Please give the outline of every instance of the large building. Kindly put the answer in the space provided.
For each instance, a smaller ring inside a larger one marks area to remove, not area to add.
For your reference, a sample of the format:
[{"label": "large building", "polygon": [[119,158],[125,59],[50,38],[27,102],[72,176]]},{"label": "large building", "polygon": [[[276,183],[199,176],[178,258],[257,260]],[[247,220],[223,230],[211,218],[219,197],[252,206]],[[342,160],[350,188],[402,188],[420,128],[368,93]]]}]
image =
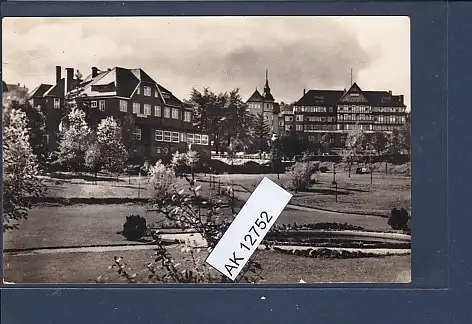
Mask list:
[{"label": "large building", "polygon": [[32,91],[28,97],[31,104],[35,107],[39,106],[46,116],[49,141],[52,147],[57,142],[61,121],[61,110],[64,106],[66,97],[76,91],[80,92],[85,103],[84,108],[92,126],[96,126],[101,119],[111,116],[123,122],[127,116],[132,119],[135,125],[133,134],[136,145],[130,154],[133,158],[155,160],[166,157],[177,150],[184,151],[192,143],[192,149],[208,151],[210,142],[209,136],[194,129],[192,122],[192,111],[184,108],[183,103],[168,90],[154,80],[141,69],[129,69],[118,67],[101,71],[94,66],[89,74],[81,83],[74,79],[74,69],[66,68],[66,77],[62,78],[60,65],[56,69],[56,80],[55,85],[42,84]]},{"label": "large building", "polygon": [[279,104],[275,100],[271,92],[268,79],[268,72],[266,69],[266,79],[263,93],[261,94],[256,87],[255,91],[246,102],[249,112],[255,115],[262,114],[267,124],[270,128],[271,132],[277,134],[279,133],[279,126],[278,117],[280,110]]},{"label": "large building", "polygon": [[394,129],[405,125],[407,113],[403,95],[393,95],[391,91],[364,91],[355,83],[347,90],[314,90],[304,91],[302,98],[295,103],[292,112],[283,112],[280,117],[279,125],[286,132],[294,127],[297,132],[306,133],[310,140],[319,141],[324,134],[330,135],[330,141],[335,146],[343,146],[347,132],[358,125],[367,133],[372,133],[378,131],[390,132]]}]

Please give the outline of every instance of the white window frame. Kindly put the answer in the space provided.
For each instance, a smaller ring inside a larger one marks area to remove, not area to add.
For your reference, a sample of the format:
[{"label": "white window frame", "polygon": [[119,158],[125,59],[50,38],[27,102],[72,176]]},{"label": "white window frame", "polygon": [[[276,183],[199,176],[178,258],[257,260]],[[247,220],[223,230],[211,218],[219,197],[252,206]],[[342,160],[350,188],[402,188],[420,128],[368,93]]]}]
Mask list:
[{"label": "white window frame", "polygon": [[201,135],[199,134],[194,134],[194,143],[198,145],[201,145]]},{"label": "white window frame", "polygon": [[172,108],[172,110],[171,115],[172,119],[179,119],[179,109],[176,108]]},{"label": "white window frame", "polygon": [[[164,131],[163,134],[163,141],[166,142],[171,142],[171,132],[169,131]],[[167,138],[169,139],[166,139]]]},{"label": "white window frame", "polygon": [[202,135],[201,140],[202,145],[208,145],[209,143],[209,136],[207,135]]},{"label": "white window frame", "polygon": [[50,138],[49,134],[44,134],[43,137],[43,141],[45,144],[49,144],[50,142]]},{"label": "white window frame", "polygon": [[194,134],[190,133],[187,133],[187,143],[193,144],[194,142]]},{"label": "white window frame", "polygon": [[142,132],[141,128],[136,127],[133,131],[133,138],[136,140],[141,141],[142,137]]},{"label": "white window frame", "polygon": [[141,105],[139,102],[133,102],[133,113],[138,114],[140,113]]},{"label": "white window frame", "polygon": [[296,131],[303,131],[303,125],[299,124],[297,124],[296,127]]},{"label": "white window frame", "polygon": [[172,132],[171,135],[171,141],[175,143],[179,143],[180,137],[178,132]]},{"label": "white window frame", "polygon": [[136,92],[137,95],[141,94],[140,93],[140,88],[141,84],[138,84]]},{"label": "white window frame", "polygon": [[120,111],[123,112],[127,112],[128,110],[128,102],[125,100],[120,100]]},{"label": "white window frame", "polygon": [[55,109],[60,109],[60,105],[61,101],[60,103],[60,98],[54,98],[54,100],[53,104]]},{"label": "white window frame", "polygon": [[150,116],[152,113],[152,106],[149,104],[144,104],[144,114],[148,116]]},{"label": "white window frame", "polygon": [[97,108],[98,106],[98,104],[96,100],[92,100],[94,101],[91,101],[91,108]]},{"label": "white window frame", "polygon": [[161,130],[155,130],[155,141],[163,141],[163,131]]},{"label": "white window frame", "polygon": [[152,95],[152,91],[150,86],[144,86],[143,92],[144,96],[150,96]]},{"label": "white window frame", "polygon": [[100,100],[99,103],[99,110],[101,111],[105,111],[105,100]]},{"label": "white window frame", "polygon": [[158,88],[155,88],[154,91],[154,95],[157,99],[159,97],[159,93]]},{"label": "white window frame", "polygon": [[154,116],[159,117],[163,116],[162,115],[162,110],[161,106],[157,105],[155,106],[154,107]]},{"label": "white window frame", "polygon": [[171,111],[170,107],[164,107],[164,118],[170,118],[171,116]]},{"label": "white window frame", "polygon": [[191,122],[191,117],[192,113],[189,111],[184,111],[184,121],[187,122]]},{"label": "white window frame", "polygon": [[298,122],[302,122],[303,121],[303,117],[305,116],[301,115],[296,115],[296,121]]}]

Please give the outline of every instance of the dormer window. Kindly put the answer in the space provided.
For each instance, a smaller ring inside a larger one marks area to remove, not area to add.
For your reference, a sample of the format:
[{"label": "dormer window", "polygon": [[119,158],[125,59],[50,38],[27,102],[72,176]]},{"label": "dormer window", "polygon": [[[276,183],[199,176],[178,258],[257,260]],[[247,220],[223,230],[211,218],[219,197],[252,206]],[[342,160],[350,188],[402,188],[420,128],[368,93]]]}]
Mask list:
[{"label": "dormer window", "polygon": [[147,86],[144,86],[144,96],[151,96],[151,87]]}]

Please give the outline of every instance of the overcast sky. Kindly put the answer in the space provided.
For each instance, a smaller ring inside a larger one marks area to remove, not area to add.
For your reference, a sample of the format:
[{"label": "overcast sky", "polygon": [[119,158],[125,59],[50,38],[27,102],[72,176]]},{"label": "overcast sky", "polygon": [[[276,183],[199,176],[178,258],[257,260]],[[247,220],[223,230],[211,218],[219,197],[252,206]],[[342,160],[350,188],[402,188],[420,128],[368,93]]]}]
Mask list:
[{"label": "overcast sky", "polygon": [[53,83],[55,79],[55,66],[72,67],[80,70],[85,77],[93,65],[101,69],[117,66],[128,68],[141,68],[181,99],[188,97],[192,87],[201,88],[206,85],[216,92],[239,88],[245,101],[256,88],[263,88],[265,77],[265,69],[269,68],[269,80],[273,95],[277,101],[291,102],[300,99],[304,89],[343,89],[350,86],[350,69],[353,68],[353,78],[363,90],[391,90],[396,94],[404,94],[407,106],[410,102],[410,26],[408,17],[231,17],[91,18],[3,18],[2,61],[3,81],[24,84],[31,89],[41,83]]}]

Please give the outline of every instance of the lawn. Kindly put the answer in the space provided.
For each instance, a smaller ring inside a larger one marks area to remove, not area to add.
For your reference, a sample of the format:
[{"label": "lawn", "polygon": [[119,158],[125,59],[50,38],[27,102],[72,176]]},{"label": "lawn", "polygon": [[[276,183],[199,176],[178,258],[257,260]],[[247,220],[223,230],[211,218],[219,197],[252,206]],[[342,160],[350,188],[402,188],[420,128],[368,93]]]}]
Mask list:
[{"label": "lawn", "polygon": [[[268,251],[257,251],[254,256],[255,260],[261,263],[263,270],[262,275],[265,280],[261,283],[283,284],[297,284],[301,279],[308,283],[345,282],[408,282],[410,278],[410,268],[411,264],[409,256],[393,256],[374,258],[346,259],[332,259],[310,258],[284,254]],[[123,279],[118,277],[114,271],[106,269],[113,263],[114,256],[122,256],[124,260],[138,275],[138,279],[144,279],[148,273],[143,265],[152,257],[152,251],[124,251],[119,253],[115,252],[71,253],[26,256],[6,254],[4,258],[4,272],[5,280],[10,282],[39,283],[49,282],[58,283],[95,283],[95,279],[100,276],[108,278],[107,283],[126,283]],[[180,253],[180,247],[173,247],[171,250],[176,261],[181,263],[183,267],[187,267],[188,254]],[[202,261],[206,258],[206,252],[202,251],[200,257]]]}]

